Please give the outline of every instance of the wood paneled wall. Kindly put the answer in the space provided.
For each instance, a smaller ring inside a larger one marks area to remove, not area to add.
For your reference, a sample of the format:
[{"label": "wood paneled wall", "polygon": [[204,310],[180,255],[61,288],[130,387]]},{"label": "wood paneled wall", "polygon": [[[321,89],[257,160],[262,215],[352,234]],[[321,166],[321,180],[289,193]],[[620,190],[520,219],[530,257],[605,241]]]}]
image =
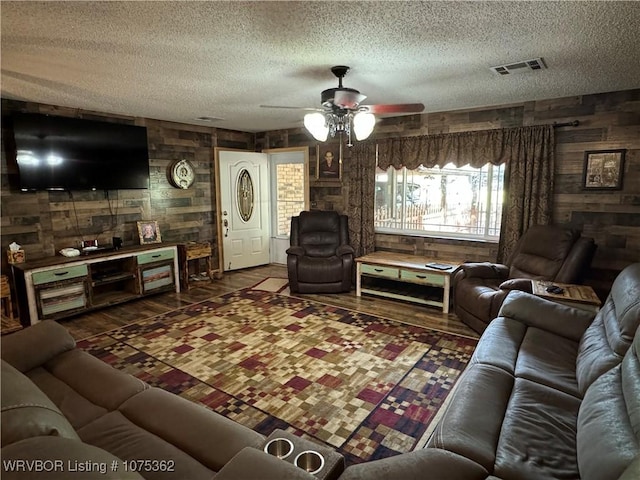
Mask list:
[{"label": "wood paneled wall", "polygon": [[[384,119],[377,124],[373,138],[459,132],[498,128],[579,121],[579,126],[557,128],[556,133],[556,155],[555,192],[553,218],[555,223],[566,224],[582,229],[584,235],[594,238],[598,247],[587,282],[595,287],[601,294],[607,291],[614,276],[628,264],[640,261],[640,89],[587,95],[445,112],[437,112]],[[376,248],[432,256],[436,258],[452,258],[464,260],[495,261],[497,254],[497,245],[493,243],[381,234],[376,234]],[[623,188],[618,191],[584,191],[581,186],[584,164],[584,151],[604,149],[627,149],[624,169]],[[316,208],[332,208],[344,212],[350,188],[344,181],[340,189],[312,182],[311,199]],[[268,132],[258,137],[257,142],[273,146],[312,145],[302,129],[288,131]],[[345,148],[344,172],[349,170],[349,150]],[[311,148],[309,157],[315,160],[315,148]]]},{"label": "wood paneled wall", "polygon": [[[315,180],[316,143],[302,128],[267,132],[256,134],[97,113],[36,104],[2,100],[3,115],[19,110],[133,123],[147,126],[151,161],[151,189],[147,191],[121,191],[106,200],[103,192],[75,192],[73,202],[66,193],[46,192],[23,194],[10,186],[11,167],[7,165],[3,147],[2,164],[2,249],[13,241],[24,245],[29,258],[52,255],[59,249],[76,243],[80,237],[98,238],[101,243],[108,243],[112,236],[122,236],[126,242],[137,242],[136,220],[158,219],[164,239],[168,241],[206,240],[217,242],[215,223],[215,193],[213,189],[213,146],[261,151],[260,149],[309,146],[312,208],[345,211],[350,186],[345,182],[329,183]],[[579,120],[579,127],[557,128],[554,222],[579,227],[599,245],[588,282],[603,292],[611,280],[624,266],[640,260],[640,89],[579,96],[482,108],[428,113],[380,120],[373,138],[467,131]],[[494,261],[497,253],[497,244],[472,241],[378,234],[375,241],[378,249],[415,253],[445,259]],[[584,191],[581,187],[585,151],[618,148],[627,149],[622,191]],[[195,186],[185,191],[171,187],[166,176],[169,165],[178,158],[187,158],[196,165],[197,178]],[[344,147],[343,178],[349,176],[349,149]]]},{"label": "wood paneled wall", "polygon": [[[78,245],[80,240],[98,239],[99,244],[110,244],[113,236],[121,237],[126,245],[138,244],[137,220],[158,220],[163,241],[171,242],[194,241],[208,241],[217,246],[216,214],[213,159],[213,147],[221,147],[254,150],[254,134],[198,126],[112,115],[2,99],[2,112],[3,118],[15,111],[23,111],[140,125],[147,127],[150,162],[150,189],[109,191],[108,196],[102,191],[73,191],[72,196],[66,192],[20,192],[15,185],[15,165],[8,165],[4,145],[2,149],[1,232],[1,244],[4,251],[12,241],[22,245],[29,260],[55,255],[61,248]],[[191,161],[196,170],[196,180],[190,189],[184,190],[173,187],[168,180],[169,167],[175,161],[183,158]],[[6,256],[3,251],[2,268],[6,268]]]}]

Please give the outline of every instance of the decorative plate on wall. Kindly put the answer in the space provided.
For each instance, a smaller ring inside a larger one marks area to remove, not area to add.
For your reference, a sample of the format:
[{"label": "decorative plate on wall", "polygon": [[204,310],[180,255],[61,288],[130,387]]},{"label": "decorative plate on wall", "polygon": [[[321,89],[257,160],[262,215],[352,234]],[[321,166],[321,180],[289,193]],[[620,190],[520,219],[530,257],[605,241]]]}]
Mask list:
[{"label": "decorative plate on wall", "polygon": [[173,185],[178,188],[187,189],[194,183],[195,177],[194,169],[191,163],[185,159],[177,161],[171,166],[170,173],[170,180]]}]

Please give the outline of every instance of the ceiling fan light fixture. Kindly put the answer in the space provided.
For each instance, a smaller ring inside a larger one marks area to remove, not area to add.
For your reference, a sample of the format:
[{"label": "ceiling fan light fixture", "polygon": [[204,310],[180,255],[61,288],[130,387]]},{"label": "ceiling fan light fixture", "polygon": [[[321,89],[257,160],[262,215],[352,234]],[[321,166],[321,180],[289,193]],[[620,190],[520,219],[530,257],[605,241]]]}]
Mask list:
[{"label": "ceiling fan light fixture", "polygon": [[374,115],[370,113],[366,112],[359,112],[354,115],[353,120],[353,128],[356,139],[359,141],[363,140],[369,137],[373,131],[375,124],[376,120]]},{"label": "ceiling fan light fixture", "polygon": [[318,112],[310,113],[304,116],[304,125],[306,129],[310,132],[315,139],[322,142],[326,141],[329,133],[329,128],[326,121],[325,117],[322,113]]}]

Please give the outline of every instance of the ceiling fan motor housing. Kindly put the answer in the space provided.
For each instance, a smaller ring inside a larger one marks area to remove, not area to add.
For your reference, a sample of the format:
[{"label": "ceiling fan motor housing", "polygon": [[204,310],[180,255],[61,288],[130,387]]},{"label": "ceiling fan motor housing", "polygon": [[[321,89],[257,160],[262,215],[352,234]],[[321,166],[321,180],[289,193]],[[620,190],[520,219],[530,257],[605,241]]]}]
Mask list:
[{"label": "ceiling fan motor housing", "polygon": [[335,92],[347,92],[358,95],[361,93],[358,90],[350,88],[342,87],[337,88],[332,88],[322,91],[321,96],[321,103],[324,107],[331,108],[335,106],[341,108],[345,108],[344,106],[336,105],[334,104]]}]

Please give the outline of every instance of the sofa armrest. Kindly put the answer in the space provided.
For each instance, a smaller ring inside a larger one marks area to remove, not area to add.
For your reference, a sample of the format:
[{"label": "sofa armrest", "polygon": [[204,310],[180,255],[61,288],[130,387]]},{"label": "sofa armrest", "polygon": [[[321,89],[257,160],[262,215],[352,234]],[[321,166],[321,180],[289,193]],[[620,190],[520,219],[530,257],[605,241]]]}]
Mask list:
[{"label": "sofa armrest", "polygon": [[508,294],[499,311],[498,316],[511,318],[531,327],[536,327],[578,342],[595,317],[595,313],[574,308],[544,299],[525,292],[514,290]]},{"label": "sofa armrest", "polygon": [[246,447],[240,452],[216,474],[215,479],[220,480],[258,479],[263,480],[316,480],[315,476],[298,467],[293,464],[257,449],[249,447]]},{"label": "sofa armrest", "polygon": [[337,256],[350,255],[354,255],[355,251],[354,250],[350,245],[340,245],[336,250],[336,254]]},{"label": "sofa armrest", "polygon": [[460,265],[460,269],[464,272],[466,278],[474,277],[490,279],[501,279],[506,280],[508,277],[509,269],[506,265],[490,263],[491,262],[472,262]]},{"label": "sofa armrest", "polygon": [[291,246],[293,247],[289,247],[286,251],[287,254],[291,255],[300,256],[304,256],[304,252],[305,253],[303,248],[299,246]]},{"label": "sofa armrest", "polygon": [[197,460],[211,470],[218,471],[246,446],[260,448],[264,441],[264,436],[200,405],[158,388],[151,388],[135,395],[121,405],[119,411],[133,423],[165,440]]},{"label": "sofa armrest", "polygon": [[382,459],[349,466],[341,476],[339,480],[368,480],[372,479],[381,480],[481,480],[488,478],[488,473],[483,467],[469,459],[449,451],[433,448],[424,448],[424,449]]},{"label": "sofa armrest", "polygon": [[499,288],[505,290],[516,290],[523,291],[528,293],[532,293],[532,280],[525,278],[516,278],[510,279],[505,281],[500,284]]},{"label": "sofa armrest", "polygon": [[1,357],[19,371],[24,373],[45,363],[59,354],[74,349],[76,344],[74,339],[64,327],[52,320],[46,320],[11,334],[1,337]]}]

